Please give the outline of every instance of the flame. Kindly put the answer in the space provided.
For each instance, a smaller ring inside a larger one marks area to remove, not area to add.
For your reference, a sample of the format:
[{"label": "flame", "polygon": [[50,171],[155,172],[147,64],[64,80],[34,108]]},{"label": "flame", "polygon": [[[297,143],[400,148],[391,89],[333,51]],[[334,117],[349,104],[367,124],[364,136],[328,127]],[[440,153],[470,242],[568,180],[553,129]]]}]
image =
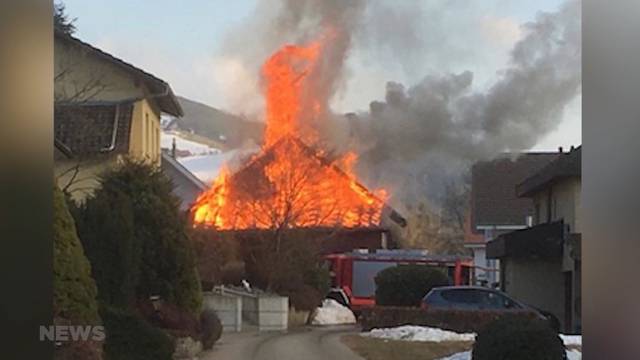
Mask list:
[{"label": "flame", "polygon": [[357,154],[350,152],[330,162],[325,156],[326,150],[312,147],[319,143],[319,136],[314,126],[328,106],[325,99],[319,99],[313,91],[313,76],[317,74],[323,51],[333,36],[326,36],[321,40],[302,46],[286,45],[273,54],[264,64],[261,71],[265,80],[266,120],[264,143],[260,152],[233,174],[225,167],[209,189],[198,197],[192,209],[194,223],[201,224],[224,230],[239,229],[262,229],[283,227],[361,227],[378,226],[387,195],[383,189],[371,192],[359,183],[353,168],[357,160]]}]

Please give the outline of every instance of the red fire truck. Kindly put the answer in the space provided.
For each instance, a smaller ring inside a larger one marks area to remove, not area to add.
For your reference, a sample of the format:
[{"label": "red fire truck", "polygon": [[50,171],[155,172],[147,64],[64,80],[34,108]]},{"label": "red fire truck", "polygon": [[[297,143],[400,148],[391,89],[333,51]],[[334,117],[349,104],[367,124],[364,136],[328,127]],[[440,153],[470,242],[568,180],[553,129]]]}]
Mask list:
[{"label": "red fire truck", "polygon": [[473,261],[471,257],[443,255],[430,255],[427,251],[419,250],[378,250],[374,253],[370,253],[365,250],[355,250],[351,253],[333,254],[325,256],[330,268],[332,288],[327,297],[335,300],[357,312],[363,308],[375,306],[375,276],[384,269],[398,265],[416,264],[444,269],[449,277],[451,285],[470,285],[473,277]]}]

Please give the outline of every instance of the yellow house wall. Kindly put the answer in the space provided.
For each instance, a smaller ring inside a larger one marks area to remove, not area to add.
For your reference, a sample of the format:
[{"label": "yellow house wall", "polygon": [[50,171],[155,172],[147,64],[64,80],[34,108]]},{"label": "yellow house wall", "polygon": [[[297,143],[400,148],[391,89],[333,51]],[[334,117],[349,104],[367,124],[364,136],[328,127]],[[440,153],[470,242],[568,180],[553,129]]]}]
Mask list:
[{"label": "yellow house wall", "polygon": [[[135,79],[126,71],[106,60],[102,59],[78,46],[56,38],[54,45],[54,95],[57,101],[82,101],[91,100],[114,101],[135,98],[141,98],[146,94],[143,84]],[[85,93],[82,89],[91,89]],[[79,93],[83,95],[78,97]]]},{"label": "yellow house wall", "polygon": [[147,100],[143,99],[135,103],[133,111],[130,138],[129,155],[138,159],[146,159],[159,166],[160,164],[160,114],[159,109]]},{"label": "yellow house wall", "polygon": [[79,203],[83,202],[86,198],[92,194],[95,189],[99,187],[99,175],[110,167],[116,164],[118,159],[115,155],[111,157],[80,161],[71,159],[65,160],[58,160],[54,162],[54,175],[57,183],[60,188],[64,188],[71,180],[74,175],[74,170],[69,170],[78,165],[78,172],[72,184],[67,190],[71,195],[72,199]]}]

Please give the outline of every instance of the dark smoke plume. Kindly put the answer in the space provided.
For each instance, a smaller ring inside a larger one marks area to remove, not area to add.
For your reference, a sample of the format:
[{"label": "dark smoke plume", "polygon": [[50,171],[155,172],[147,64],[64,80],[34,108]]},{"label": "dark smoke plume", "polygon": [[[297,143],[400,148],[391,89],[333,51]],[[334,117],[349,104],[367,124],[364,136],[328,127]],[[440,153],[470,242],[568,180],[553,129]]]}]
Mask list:
[{"label": "dark smoke plume", "polygon": [[385,100],[371,102],[369,112],[351,116],[352,131],[362,154],[361,170],[367,174],[370,182],[387,185],[400,190],[410,199],[421,192],[436,198],[446,183],[461,175],[474,161],[493,158],[503,152],[515,152],[527,150],[536,144],[540,139],[558,126],[565,108],[581,91],[581,25],[580,2],[568,1],[555,13],[539,13],[535,21],[524,25],[525,35],[512,49],[508,66],[500,72],[495,83],[485,91],[473,91],[473,73],[468,71],[455,74],[429,75],[417,84],[407,89],[401,84],[391,82],[387,84]]}]

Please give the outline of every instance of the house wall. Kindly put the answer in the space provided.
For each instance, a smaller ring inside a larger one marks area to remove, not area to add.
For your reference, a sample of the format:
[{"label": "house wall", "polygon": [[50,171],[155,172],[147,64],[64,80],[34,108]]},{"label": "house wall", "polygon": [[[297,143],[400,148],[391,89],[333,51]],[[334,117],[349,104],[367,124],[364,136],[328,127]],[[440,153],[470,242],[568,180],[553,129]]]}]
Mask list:
[{"label": "house wall", "polygon": [[565,180],[561,181],[538,193],[533,197],[536,214],[534,214],[534,223],[539,224],[548,222],[548,220],[552,221],[563,220],[570,228],[570,232],[580,232],[580,223],[578,213],[580,207],[581,189],[581,179],[577,178],[570,178]]},{"label": "house wall", "polygon": [[504,288],[509,295],[520,301],[545,311],[550,312],[557,317],[561,324],[561,329],[565,328],[564,320],[565,316],[564,309],[564,279],[560,259],[553,261],[543,261],[535,259],[521,259],[505,258],[500,260],[504,267]]},{"label": "house wall", "polygon": [[117,156],[106,157],[102,157],[80,162],[72,159],[65,160],[59,159],[54,162],[54,173],[55,179],[59,187],[63,188],[71,181],[74,176],[75,171],[70,170],[78,165],[78,171],[72,185],[68,187],[68,191],[71,195],[72,199],[78,202],[83,202],[99,185],[98,176],[110,167],[117,163],[118,159]]},{"label": "house wall", "polygon": [[134,104],[130,137],[130,142],[129,155],[136,158],[143,159],[147,159],[156,165],[160,165],[160,159],[161,155],[160,150],[160,113],[159,109],[146,99],[142,99]]},{"label": "house wall", "polygon": [[56,38],[54,44],[54,92],[56,101],[76,101],[91,100],[114,101],[135,98],[142,98],[145,93],[144,85],[140,81],[136,81],[129,73],[106,60],[100,58],[84,49],[78,45]]}]

